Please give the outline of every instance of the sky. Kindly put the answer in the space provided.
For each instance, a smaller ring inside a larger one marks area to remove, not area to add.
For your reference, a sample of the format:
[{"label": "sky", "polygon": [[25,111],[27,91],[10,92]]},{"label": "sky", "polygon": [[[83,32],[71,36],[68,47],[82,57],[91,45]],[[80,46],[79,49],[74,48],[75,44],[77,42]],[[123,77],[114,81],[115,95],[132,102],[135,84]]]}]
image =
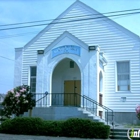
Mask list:
[{"label": "sky", "polygon": [[[54,19],[58,16],[65,10],[73,3],[77,0],[0,0],[0,89],[0,93],[6,93],[6,92],[14,87],[14,66],[15,52],[15,48],[22,47],[26,44],[43,29],[47,26],[43,25],[45,26],[38,26],[30,28],[17,29],[9,30],[11,29],[5,30],[1,30],[1,29],[5,28],[16,27],[17,26],[2,26],[4,25],[17,23],[21,23],[34,21],[47,20]],[[80,0],[84,3],[101,13],[105,13],[109,12],[126,10],[135,9],[140,9],[140,0]],[[134,14],[136,15],[131,15],[116,17],[112,17],[111,19],[131,31],[140,36],[140,14]],[[47,21],[46,24],[48,23]],[[28,25],[30,24],[25,24]]]}]

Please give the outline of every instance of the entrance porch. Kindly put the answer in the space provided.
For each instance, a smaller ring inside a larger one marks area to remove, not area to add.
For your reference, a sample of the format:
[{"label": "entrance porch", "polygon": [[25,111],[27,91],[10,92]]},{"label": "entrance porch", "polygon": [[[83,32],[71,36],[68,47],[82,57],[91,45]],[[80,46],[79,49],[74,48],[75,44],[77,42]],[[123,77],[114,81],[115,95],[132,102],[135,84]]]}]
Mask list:
[{"label": "entrance porch", "polygon": [[58,106],[56,105],[63,106],[80,106],[81,100],[80,102],[81,88],[81,73],[79,68],[77,64],[72,60],[68,58],[64,58],[66,59],[61,60],[56,66],[53,71],[52,78],[52,96],[51,103],[52,101],[52,106]]},{"label": "entrance porch", "polygon": [[[95,121],[100,121],[106,123],[113,122],[113,110],[112,110],[105,106],[88,97],[84,95],[81,95],[77,93],[49,93],[45,94],[35,94],[35,95],[38,99],[36,102],[36,106],[33,110],[33,116],[38,117],[36,116],[40,117],[39,116],[44,119],[55,120],[65,119],[78,117],[79,118],[86,118],[91,119]],[[102,115],[100,115],[100,110],[102,110]],[[68,102],[64,99],[68,99]],[[38,113],[39,112],[41,113]]]}]

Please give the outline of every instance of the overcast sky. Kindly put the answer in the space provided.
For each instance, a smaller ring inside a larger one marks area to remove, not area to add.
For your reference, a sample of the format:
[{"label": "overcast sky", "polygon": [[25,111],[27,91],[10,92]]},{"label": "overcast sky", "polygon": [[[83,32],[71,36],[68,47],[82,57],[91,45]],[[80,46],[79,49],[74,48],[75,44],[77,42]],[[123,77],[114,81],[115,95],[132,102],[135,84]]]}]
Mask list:
[{"label": "overcast sky", "polygon": [[[76,1],[74,0],[0,0],[0,89],[0,93],[5,93],[9,90],[13,88],[14,76],[14,58],[15,54],[14,52],[14,48],[22,47],[32,39],[36,34],[42,30],[45,26],[40,26],[36,27],[10,30],[1,30],[1,29],[5,28],[16,27],[17,26],[2,26],[2,25],[18,23],[34,21],[54,19],[55,18],[65,10],[73,3]],[[137,9],[140,8],[140,0],[80,0],[83,2],[94,9],[101,13],[116,11],[133,9]],[[134,15],[130,15],[112,18],[111,19],[140,36],[140,14],[136,14]],[[30,24],[25,24],[28,25]],[[8,59],[5,58],[10,58]]]}]

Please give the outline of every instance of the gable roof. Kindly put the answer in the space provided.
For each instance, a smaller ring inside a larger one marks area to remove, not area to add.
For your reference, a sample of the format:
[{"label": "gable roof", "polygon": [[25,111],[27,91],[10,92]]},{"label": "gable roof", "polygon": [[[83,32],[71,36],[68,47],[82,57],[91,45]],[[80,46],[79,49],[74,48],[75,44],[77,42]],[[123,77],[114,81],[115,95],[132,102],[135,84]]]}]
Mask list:
[{"label": "gable roof", "polygon": [[108,23],[113,25],[116,28],[122,32],[135,39],[139,41],[140,41],[140,37],[127,29],[124,27],[115,22],[102,14],[98,12],[92,8],[82,2],[78,0],[77,0],[69,7],[55,19],[46,27],[41,31],[30,41],[24,46],[25,49],[30,45],[36,40],[40,37],[53,26],[54,26],[55,23],[60,21],[64,16],[65,15],[73,8],[78,5],[90,12],[91,14],[90,16],[93,18],[95,18],[95,12],[99,17],[99,15],[105,18],[101,19]]},{"label": "gable roof", "polygon": [[[84,48],[85,49],[88,50],[88,47],[87,47],[88,45],[86,44],[82,41],[67,31],[63,32],[63,34],[60,35],[58,38],[55,39],[51,44],[45,48],[45,52],[47,52],[50,49],[50,47],[52,47],[59,43],[64,37],[67,37],[70,39],[74,42],[80,45],[80,46],[83,46]],[[85,47],[86,46],[86,47]]]},{"label": "gable roof", "polygon": [[52,28],[50,27],[54,25],[57,20],[58,23],[59,19],[60,21],[62,17],[67,13],[76,5],[80,2],[78,0],[76,1],[70,6],[62,13],[55,19],[50,23],[49,24],[49,25],[39,32],[32,40],[27,43],[24,47],[25,48],[29,45],[35,40],[39,38],[40,36],[44,34],[45,31],[49,30],[49,28]]}]

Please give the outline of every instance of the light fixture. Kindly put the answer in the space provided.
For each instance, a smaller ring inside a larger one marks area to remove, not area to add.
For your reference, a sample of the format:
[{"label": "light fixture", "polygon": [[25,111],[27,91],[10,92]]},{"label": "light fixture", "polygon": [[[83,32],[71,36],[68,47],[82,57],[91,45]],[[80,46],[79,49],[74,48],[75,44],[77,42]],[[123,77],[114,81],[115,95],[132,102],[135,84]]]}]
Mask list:
[{"label": "light fixture", "polygon": [[96,50],[96,46],[89,46],[89,51]]},{"label": "light fixture", "polygon": [[40,54],[44,54],[44,50],[37,50],[37,53]]}]

